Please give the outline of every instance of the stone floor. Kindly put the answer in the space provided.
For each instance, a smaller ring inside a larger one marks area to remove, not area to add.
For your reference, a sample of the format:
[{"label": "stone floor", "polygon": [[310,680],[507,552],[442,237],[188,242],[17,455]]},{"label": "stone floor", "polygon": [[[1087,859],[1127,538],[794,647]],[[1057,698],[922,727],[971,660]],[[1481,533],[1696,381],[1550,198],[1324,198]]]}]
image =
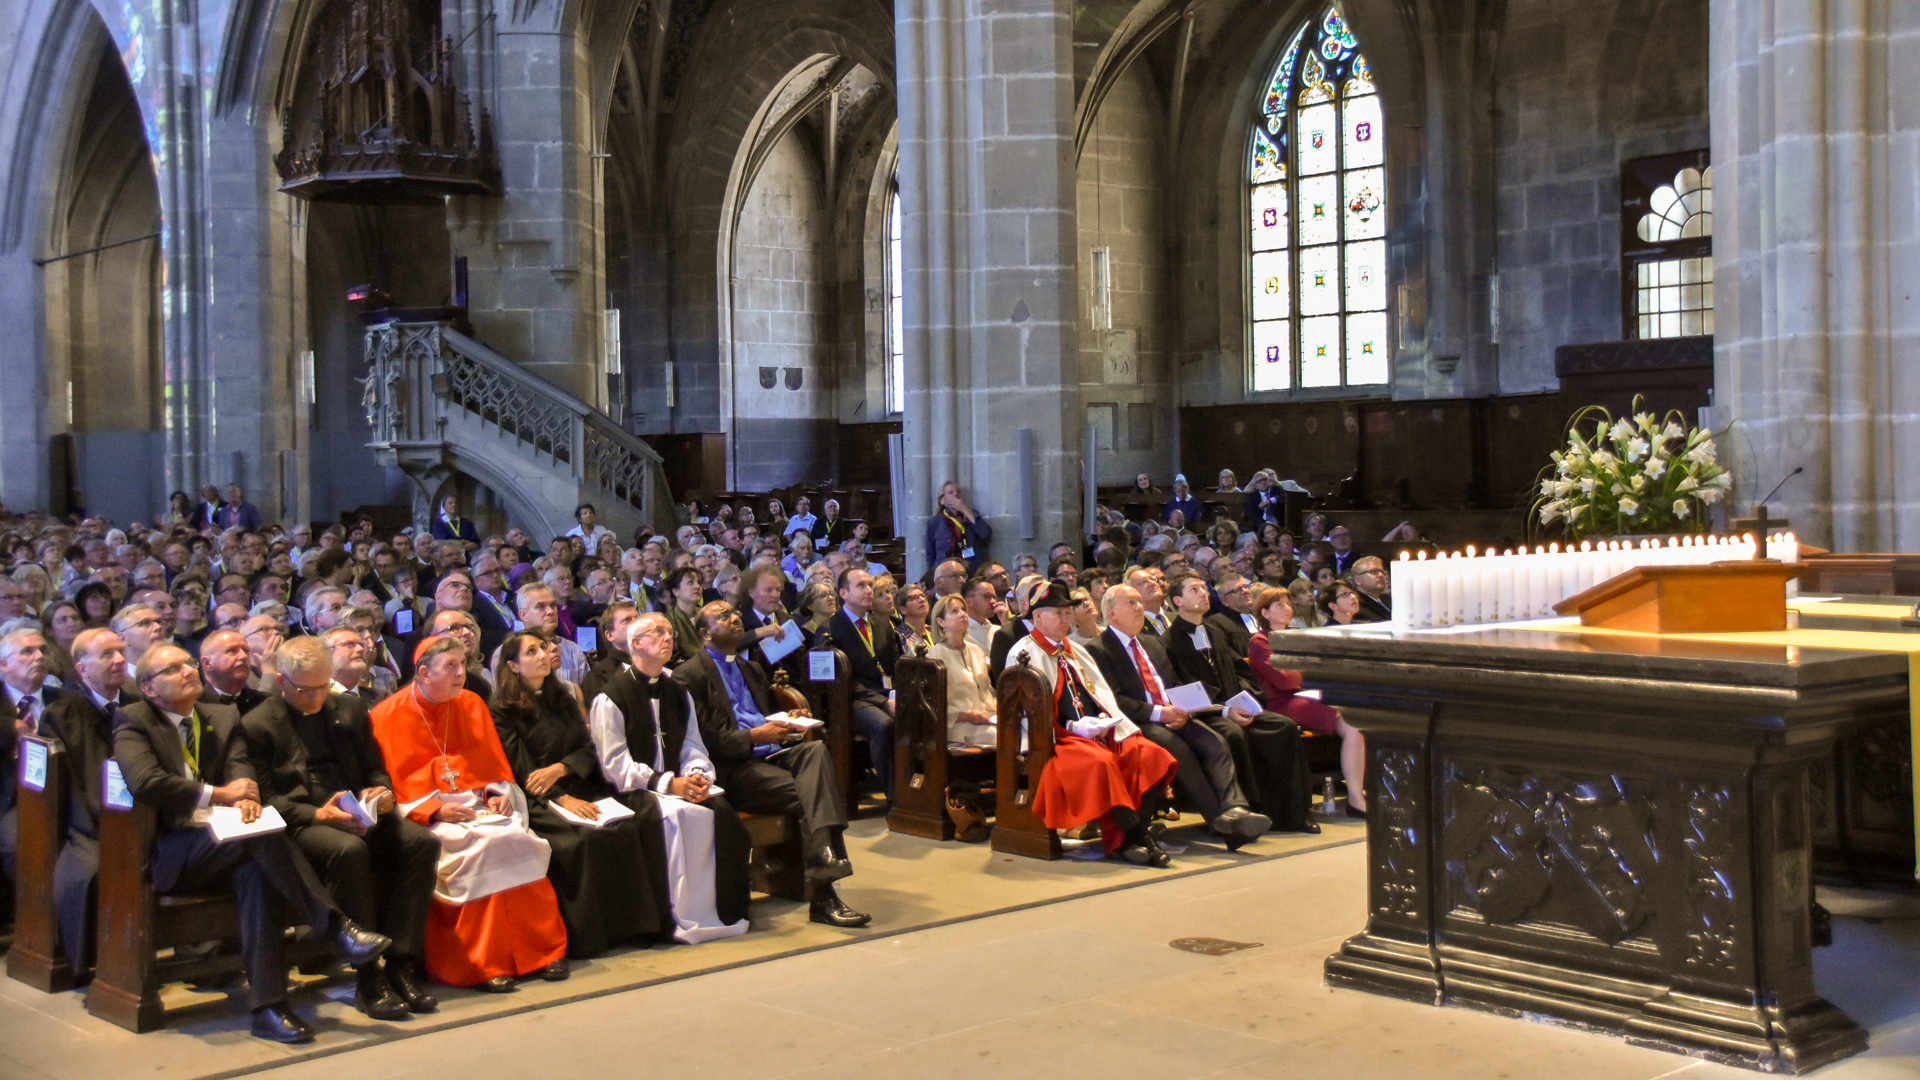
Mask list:
[{"label": "stone floor", "polygon": [[[134,1037],[86,1016],[75,995],[42,996],[13,983],[0,990],[0,1077],[268,1075],[289,1080],[480,1075],[791,1077],[1099,1076],[1173,1078],[1295,1075],[1444,1077],[1717,1078],[1755,1075],[1578,1030],[1458,1009],[1435,1009],[1324,986],[1320,962],[1361,921],[1365,858],[1358,827],[1339,821],[1319,838],[1268,838],[1259,857],[1227,856],[1212,844],[1195,845],[1170,874],[1103,863],[1010,861],[980,849],[887,836],[875,822],[859,822],[849,899],[877,914],[875,931],[847,932],[812,926],[790,904],[755,902],[756,932],[734,942],[624,954],[585,965],[574,979],[499,999],[453,991],[431,1023],[374,1024],[312,988],[295,997],[303,1012],[319,1015],[320,1040],[310,1048],[278,1048],[246,1037],[237,1008],[221,1001],[163,1033]],[[1822,992],[1871,1030],[1870,1051],[1817,1073],[1836,1078],[1915,1077],[1920,1064],[1920,901],[1877,894],[1823,894],[1837,915],[1837,945],[1816,954]],[[1184,935],[1260,943],[1225,956],[1200,955],[1168,947]]]}]

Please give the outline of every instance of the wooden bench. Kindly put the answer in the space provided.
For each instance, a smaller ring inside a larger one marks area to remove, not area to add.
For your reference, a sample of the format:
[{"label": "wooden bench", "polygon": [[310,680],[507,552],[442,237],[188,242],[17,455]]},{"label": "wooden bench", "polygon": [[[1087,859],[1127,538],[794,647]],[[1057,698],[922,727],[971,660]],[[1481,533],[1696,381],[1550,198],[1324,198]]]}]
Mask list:
[{"label": "wooden bench", "polygon": [[[755,891],[787,899],[805,901],[811,898],[804,865],[806,854],[797,815],[767,815],[742,812],[739,816],[746,827],[752,844],[750,859],[750,880]],[[774,703],[779,710],[811,709],[804,695],[789,685],[785,671],[775,670],[771,690]]]},{"label": "wooden bench", "polygon": [[[998,738],[996,819],[990,842],[991,850],[1046,860],[1059,859],[1062,850],[1058,837],[1032,810],[1032,797],[1039,777],[1052,756],[1055,710],[1052,690],[1036,672],[1023,664],[1006,670],[996,688]],[[1027,745],[1023,750],[1021,733],[1025,732]]]},{"label": "wooden bench", "polygon": [[[90,1013],[137,1034],[158,1029],[166,1023],[159,988],[172,982],[217,980],[244,968],[238,949],[239,926],[236,902],[230,892],[158,894],[151,887],[149,868],[158,825],[153,809],[135,803],[119,776],[117,764],[109,759],[102,793],[96,975],[87,990],[86,1005]],[[288,949],[289,963],[329,954],[324,942],[315,942],[310,949]],[[211,953],[183,952],[179,947],[217,941],[221,945]]]},{"label": "wooden bench", "polygon": [[846,804],[846,813],[850,819],[858,809],[859,799],[851,781],[855,771],[853,761],[854,735],[852,719],[850,662],[843,652],[835,648],[835,678],[830,682],[804,681],[801,690],[811,715],[823,721],[822,734],[828,746],[833,764],[834,776]]},{"label": "wooden bench", "polygon": [[894,678],[896,693],[895,738],[895,795],[887,818],[888,830],[938,840],[952,840],[957,832],[945,805],[950,782],[960,772],[986,777],[984,769],[992,751],[985,748],[950,748],[948,741],[947,712],[947,675],[942,661],[904,655],[896,664]]},{"label": "wooden bench", "polygon": [[7,954],[7,972],[10,977],[47,993],[72,989],[76,977],[71,963],[60,948],[53,884],[55,865],[66,834],[67,814],[64,749],[57,740],[31,735],[19,739],[17,806],[17,852],[13,942]]}]

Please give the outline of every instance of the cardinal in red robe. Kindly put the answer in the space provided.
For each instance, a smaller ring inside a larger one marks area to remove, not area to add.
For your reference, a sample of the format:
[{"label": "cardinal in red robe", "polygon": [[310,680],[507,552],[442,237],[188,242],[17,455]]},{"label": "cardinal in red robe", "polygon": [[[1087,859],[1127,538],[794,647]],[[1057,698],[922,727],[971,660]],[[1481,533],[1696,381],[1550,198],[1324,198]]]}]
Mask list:
[{"label": "cardinal in red robe", "polygon": [[432,637],[417,647],[415,680],[371,710],[372,727],[403,812],[433,833],[443,848],[425,936],[425,965],[432,979],[449,985],[511,990],[516,977],[537,972],[550,979],[566,976],[566,936],[554,890],[546,876],[548,846],[527,827],[525,796],[517,786],[488,709],[480,697],[465,689],[465,647],[450,637]]}]

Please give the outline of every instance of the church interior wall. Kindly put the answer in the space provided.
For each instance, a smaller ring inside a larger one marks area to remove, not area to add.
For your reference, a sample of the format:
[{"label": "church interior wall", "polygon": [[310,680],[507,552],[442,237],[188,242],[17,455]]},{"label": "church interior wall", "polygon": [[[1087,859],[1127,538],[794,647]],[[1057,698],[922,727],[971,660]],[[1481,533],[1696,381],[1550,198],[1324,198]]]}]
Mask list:
[{"label": "church interior wall", "polygon": [[[1081,151],[1076,172],[1077,257],[1079,261],[1078,350],[1080,388],[1089,427],[1096,431],[1098,483],[1125,484],[1138,472],[1152,472],[1163,485],[1174,466],[1172,391],[1176,379],[1168,347],[1171,337],[1165,216],[1165,107],[1146,64],[1136,63],[1118,77],[1103,99]],[[1106,252],[1109,279],[1107,309],[1096,323],[1096,250]]]},{"label": "church interior wall", "polygon": [[1501,392],[1522,393],[1556,388],[1552,352],[1560,345],[1617,340],[1624,336],[1620,268],[1620,166],[1633,158],[1703,148],[1708,144],[1706,0],[1510,0],[1495,77],[1495,163],[1498,245]]},{"label": "church interior wall", "polygon": [[798,127],[776,142],[743,201],[734,238],[732,316],[735,473],[743,487],[758,489],[817,479],[831,471],[834,440],[833,396],[826,374],[831,321],[828,310],[829,223],[818,160]]},{"label": "church interior wall", "polygon": [[70,134],[48,238],[48,254],[73,256],[45,264],[42,280],[45,296],[46,419],[48,432],[73,434],[77,494],[88,509],[126,519],[145,516],[165,500],[155,470],[127,468],[129,462],[160,461],[162,453],[161,389],[164,384],[159,305],[159,243],[154,238],[121,244],[159,231],[159,194],[139,110],[122,64],[102,33],[87,58],[91,79],[84,108]]}]

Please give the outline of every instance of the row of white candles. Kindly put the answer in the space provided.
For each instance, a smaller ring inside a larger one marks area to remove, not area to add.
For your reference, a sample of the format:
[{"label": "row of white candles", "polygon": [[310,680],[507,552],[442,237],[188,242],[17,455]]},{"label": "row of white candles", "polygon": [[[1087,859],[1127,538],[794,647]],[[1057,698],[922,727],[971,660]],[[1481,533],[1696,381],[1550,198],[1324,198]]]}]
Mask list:
[{"label": "row of white candles", "polygon": [[[1526,548],[1479,552],[1474,547],[1429,558],[1424,550],[1414,557],[1404,550],[1390,566],[1394,629],[1418,629],[1550,617],[1555,604],[1638,566],[1703,564],[1754,559],[1756,540],[1752,533],[1739,536],[1688,536],[1659,540],[1582,542],[1578,546],[1551,544],[1530,551]],[[1799,562],[1799,545],[1793,533],[1770,534],[1766,543],[1766,557],[1788,563]]]}]

